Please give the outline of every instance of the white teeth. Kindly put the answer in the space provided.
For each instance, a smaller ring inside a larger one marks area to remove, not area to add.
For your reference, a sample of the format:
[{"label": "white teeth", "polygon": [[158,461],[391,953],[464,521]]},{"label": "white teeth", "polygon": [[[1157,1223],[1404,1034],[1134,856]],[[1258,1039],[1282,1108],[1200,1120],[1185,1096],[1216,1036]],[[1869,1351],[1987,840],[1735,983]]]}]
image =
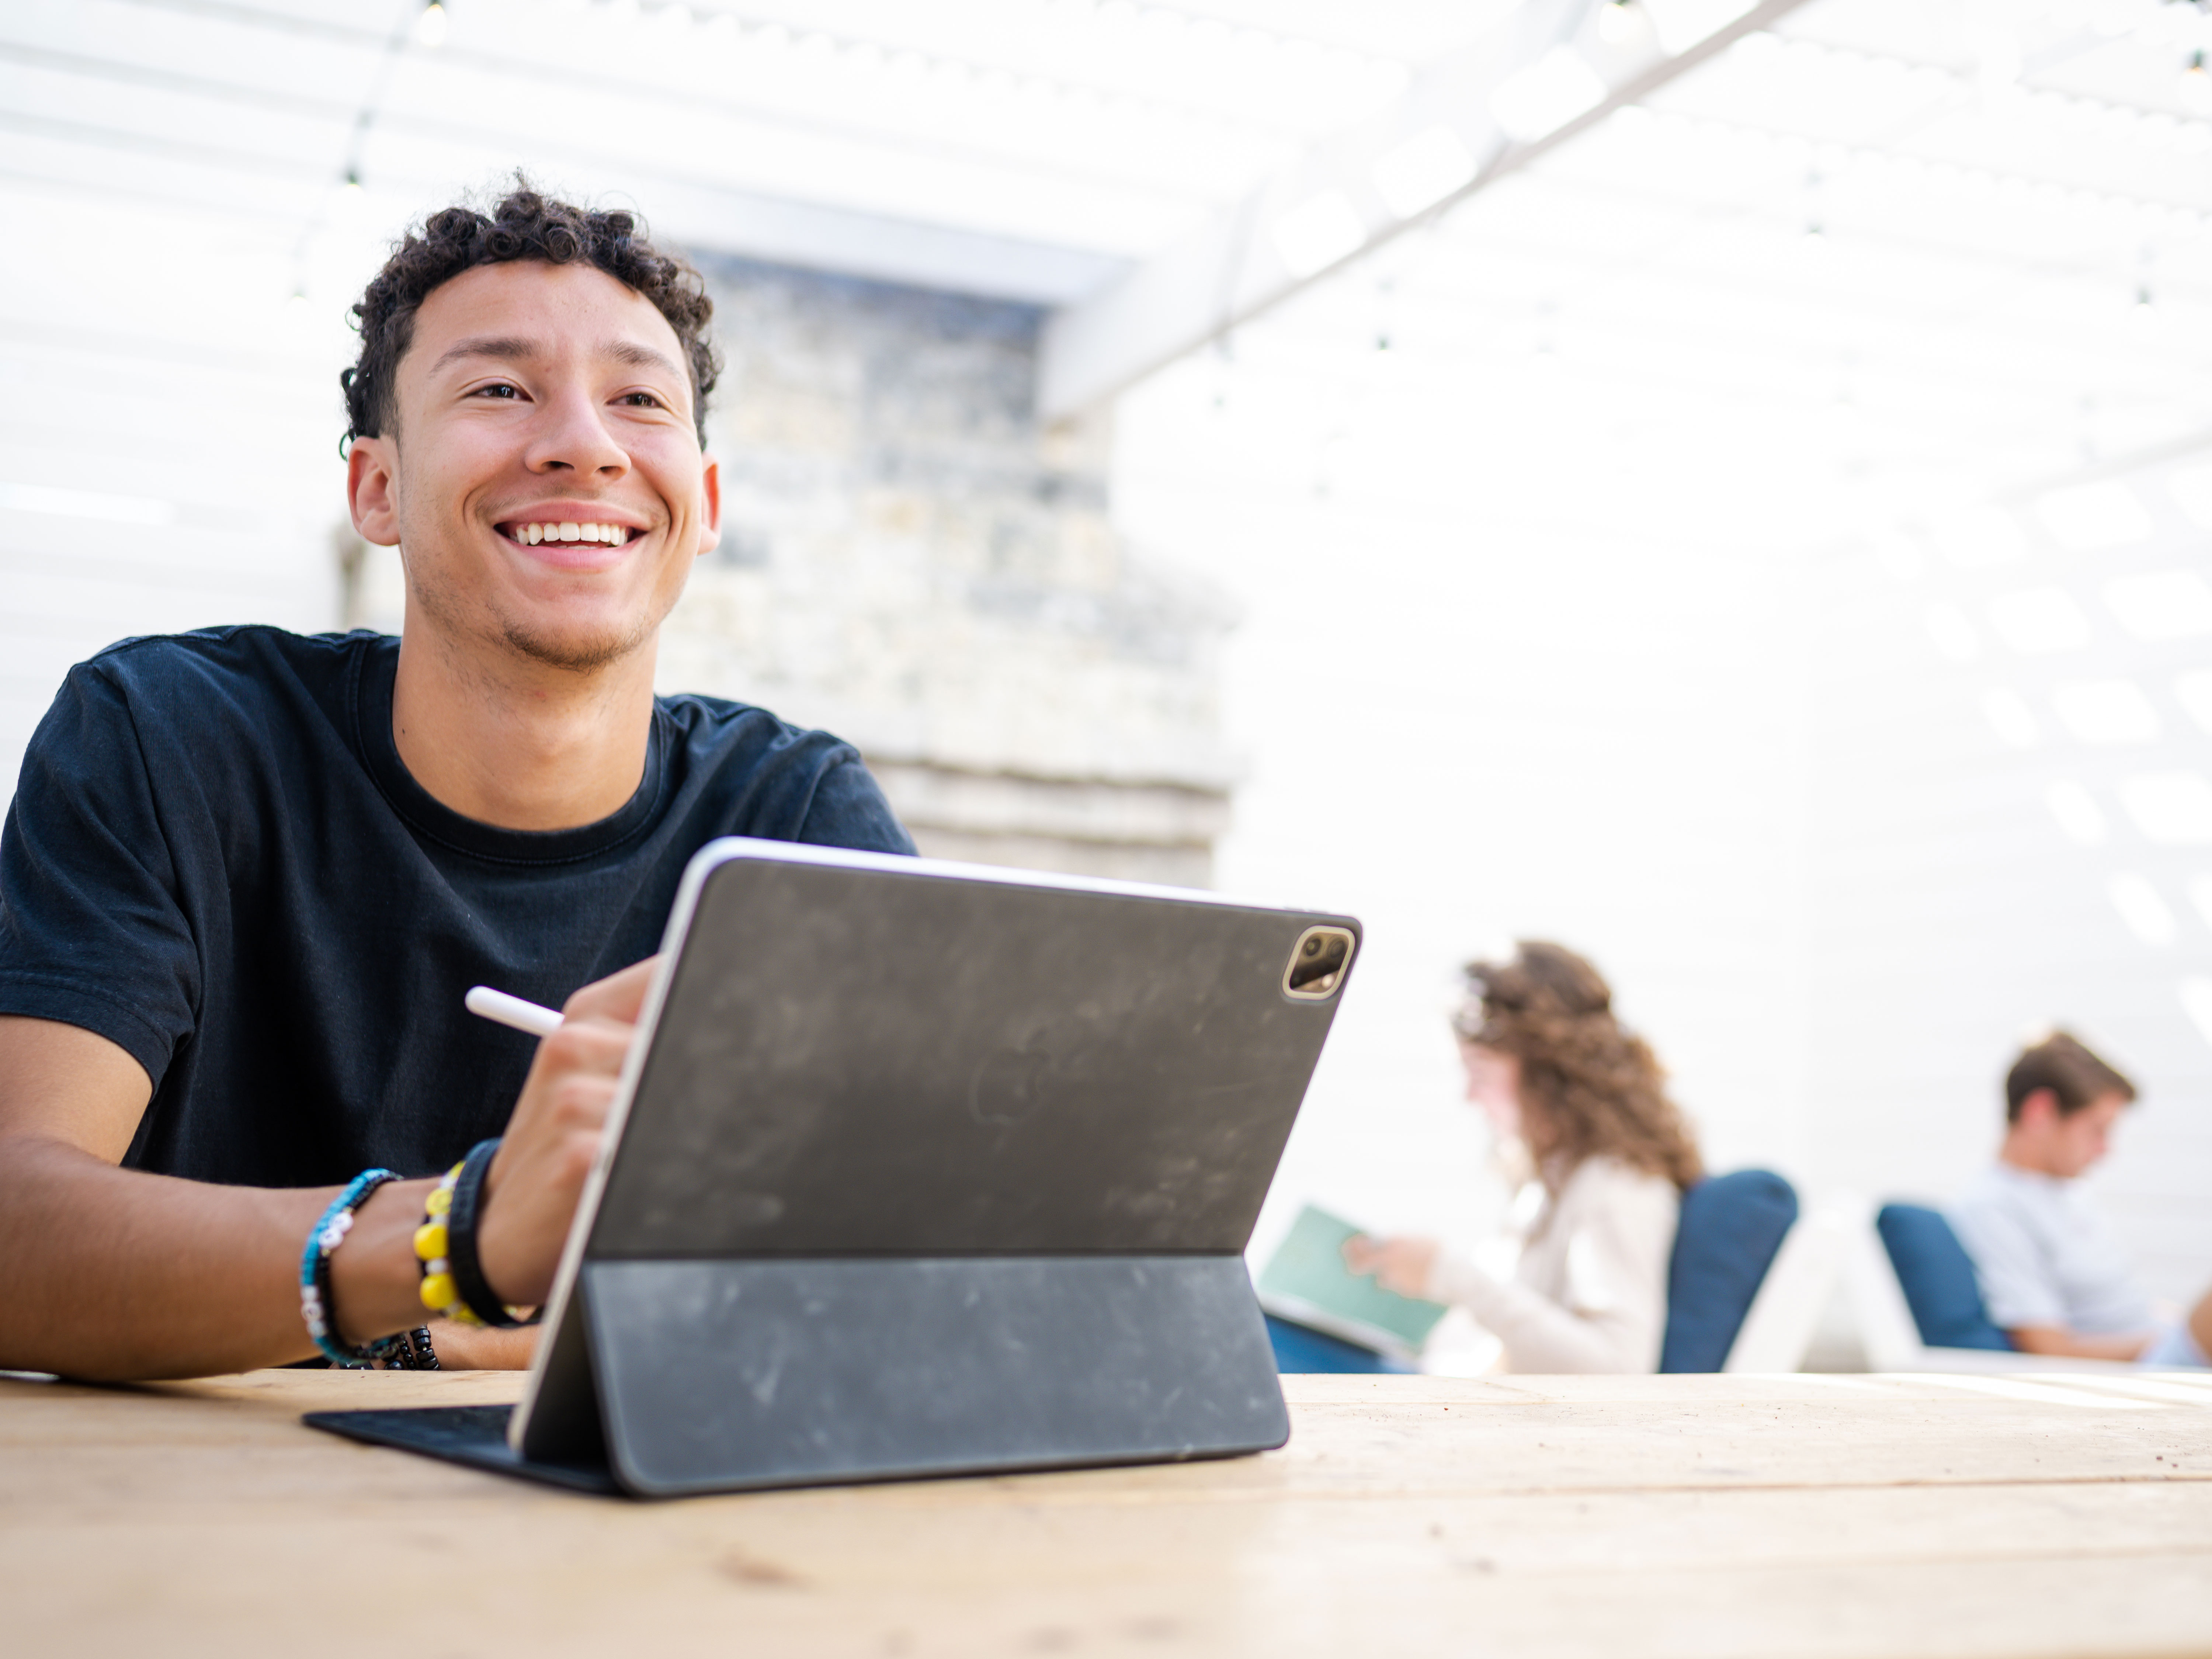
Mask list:
[{"label": "white teeth", "polygon": [[590,542],[617,546],[625,545],[633,533],[629,527],[617,525],[564,521],[558,523],[528,524],[514,526],[513,538],[526,545],[538,545],[546,542]]}]

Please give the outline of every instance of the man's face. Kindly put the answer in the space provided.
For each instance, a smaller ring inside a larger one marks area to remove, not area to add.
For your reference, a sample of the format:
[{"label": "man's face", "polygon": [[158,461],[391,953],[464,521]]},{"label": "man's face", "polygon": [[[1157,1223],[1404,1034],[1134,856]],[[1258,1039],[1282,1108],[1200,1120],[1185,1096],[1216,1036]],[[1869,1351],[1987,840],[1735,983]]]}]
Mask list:
[{"label": "man's face", "polygon": [[2128,1103],[2124,1097],[2116,1093],[2102,1097],[2081,1110],[2060,1117],[2055,1126],[2051,1145],[2051,1172],[2066,1178],[2078,1177],[2102,1159],[2108,1152],[2112,1133]]},{"label": "man's face", "polygon": [[2023,1101],[2020,1122],[2013,1138],[2026,1164],[2043,1173],[2064,1179],[2078,1178],[2107,1155],[2112,1130],[2130,1102],[2118,1091],[2100,1097],[2075,1113],[2061,1114],[2055,1092],[2039,1089]]},{"label": "man's face", "polygon": [[428,622],[453,647],[482,646],[572,671],[600,667],[647,645],[680,593],[696,558],[715,545],[719,520],[718,476],[697,444],[689,378],[676,332],[647,298],[591,266],[522,261],[473,268],[432,291],[416,312],[411,343],[395,374],[396,429],[356,442],[349,480],[356,526],[370,542],[400,545],[409,581],[409,627]]}]

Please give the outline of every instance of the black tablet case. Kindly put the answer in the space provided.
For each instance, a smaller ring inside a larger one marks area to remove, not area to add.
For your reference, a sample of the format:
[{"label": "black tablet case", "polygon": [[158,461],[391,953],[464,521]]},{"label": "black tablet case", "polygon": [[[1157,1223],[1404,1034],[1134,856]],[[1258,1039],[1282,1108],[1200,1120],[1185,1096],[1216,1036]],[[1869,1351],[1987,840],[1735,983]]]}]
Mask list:
[{"label": "black tablet case", "polygon": [[1289,1429],[1268,1341],[1241,1256],[1337,1006],[1285,994],[1285,966],[1308,927],[1349,918],[931,870],[917,861],[818,864],[772,844],[728,842],[702,852],[708,868],[569,1297],[558,1312],[520,1455],[504,1440],[505,1407],[313,1413],[317,1427],[574,1486],[653,1496],[932,1474],[1231,1455],[1283,1444]]}]

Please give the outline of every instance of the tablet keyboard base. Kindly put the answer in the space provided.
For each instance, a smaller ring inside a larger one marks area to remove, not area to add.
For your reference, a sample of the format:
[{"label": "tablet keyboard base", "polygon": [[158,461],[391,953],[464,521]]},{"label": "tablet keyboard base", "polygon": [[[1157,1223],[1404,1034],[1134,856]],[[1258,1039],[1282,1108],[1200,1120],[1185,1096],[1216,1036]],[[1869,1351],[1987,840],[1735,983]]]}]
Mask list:
[{"label": "tablet keyboard base", "polygon": [[312,1413],[302,1417],[307,1425],[366,1443],[410,1450],[474,1468],[514,1475],[576,1491],[613,1495],[622,1491],[608,1469],[524,1459],[509,1447],[507,1432],[512,1406],[465,1406]]},{"label": "tablet keyboard base", "polygon": [[1227,1455],[1280,1446],[1290,1430],[1272,1352],[1242,1256],[1091,1256],[590,1261],[580,1271],[586,1322],[611,1466],[627,1491],[649,1495]]}]

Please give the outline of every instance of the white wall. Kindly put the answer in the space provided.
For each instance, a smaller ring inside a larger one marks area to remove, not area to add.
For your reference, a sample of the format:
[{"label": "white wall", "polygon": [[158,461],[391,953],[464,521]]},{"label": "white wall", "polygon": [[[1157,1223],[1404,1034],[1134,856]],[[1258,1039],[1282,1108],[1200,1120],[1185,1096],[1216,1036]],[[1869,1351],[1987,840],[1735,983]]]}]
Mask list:
[{"label": "white wall", "polygon": [[52,194],[0,189],[0,210],[11,227],[11,256],[0,290],[0,778],[11,791],[23,747],[68,666],[123,636],[230,622],[266,622],[307,629],[336,621],[336,568],[330,532],[343,514],[337,368],[347,359],[337,314],[306,315],[289,302],[289,248],[280,232],[104,201],[75,204]]},{"label": "white wall", "polygon": [[1435,404],[1411,386],[1401,405],[1370,404],[1358,447],[1327,445],[1340,390],[1286,362],[1244,359],[1228,379],[1206,362],[1173,371],[1123,401],[1117,518],[1140,548],[1206,573],[1246,607],[1225,664],[1228,734],[1249,768],[1218,862],[1222,888],[1350,909],[1367,924],[1368,945],[1255,1246],[1261,1252],[1308,1197],[1371,1225],[1479,1237],[1500,1204],[1444,1023],[1458,963],[1516,937],[1553,937],[1591,955],[1615,983],[1625,1015],[1655,1042],[1716,1164],[1803,1167],[1802,658],[1797,564],[1743,547],[1734,526],[1712,542],[1627,528],[1576,495],[1584,390],[1573,382],[1492,451],[1464,427],[1455,453],[1431,453],[1422,434]]}]

